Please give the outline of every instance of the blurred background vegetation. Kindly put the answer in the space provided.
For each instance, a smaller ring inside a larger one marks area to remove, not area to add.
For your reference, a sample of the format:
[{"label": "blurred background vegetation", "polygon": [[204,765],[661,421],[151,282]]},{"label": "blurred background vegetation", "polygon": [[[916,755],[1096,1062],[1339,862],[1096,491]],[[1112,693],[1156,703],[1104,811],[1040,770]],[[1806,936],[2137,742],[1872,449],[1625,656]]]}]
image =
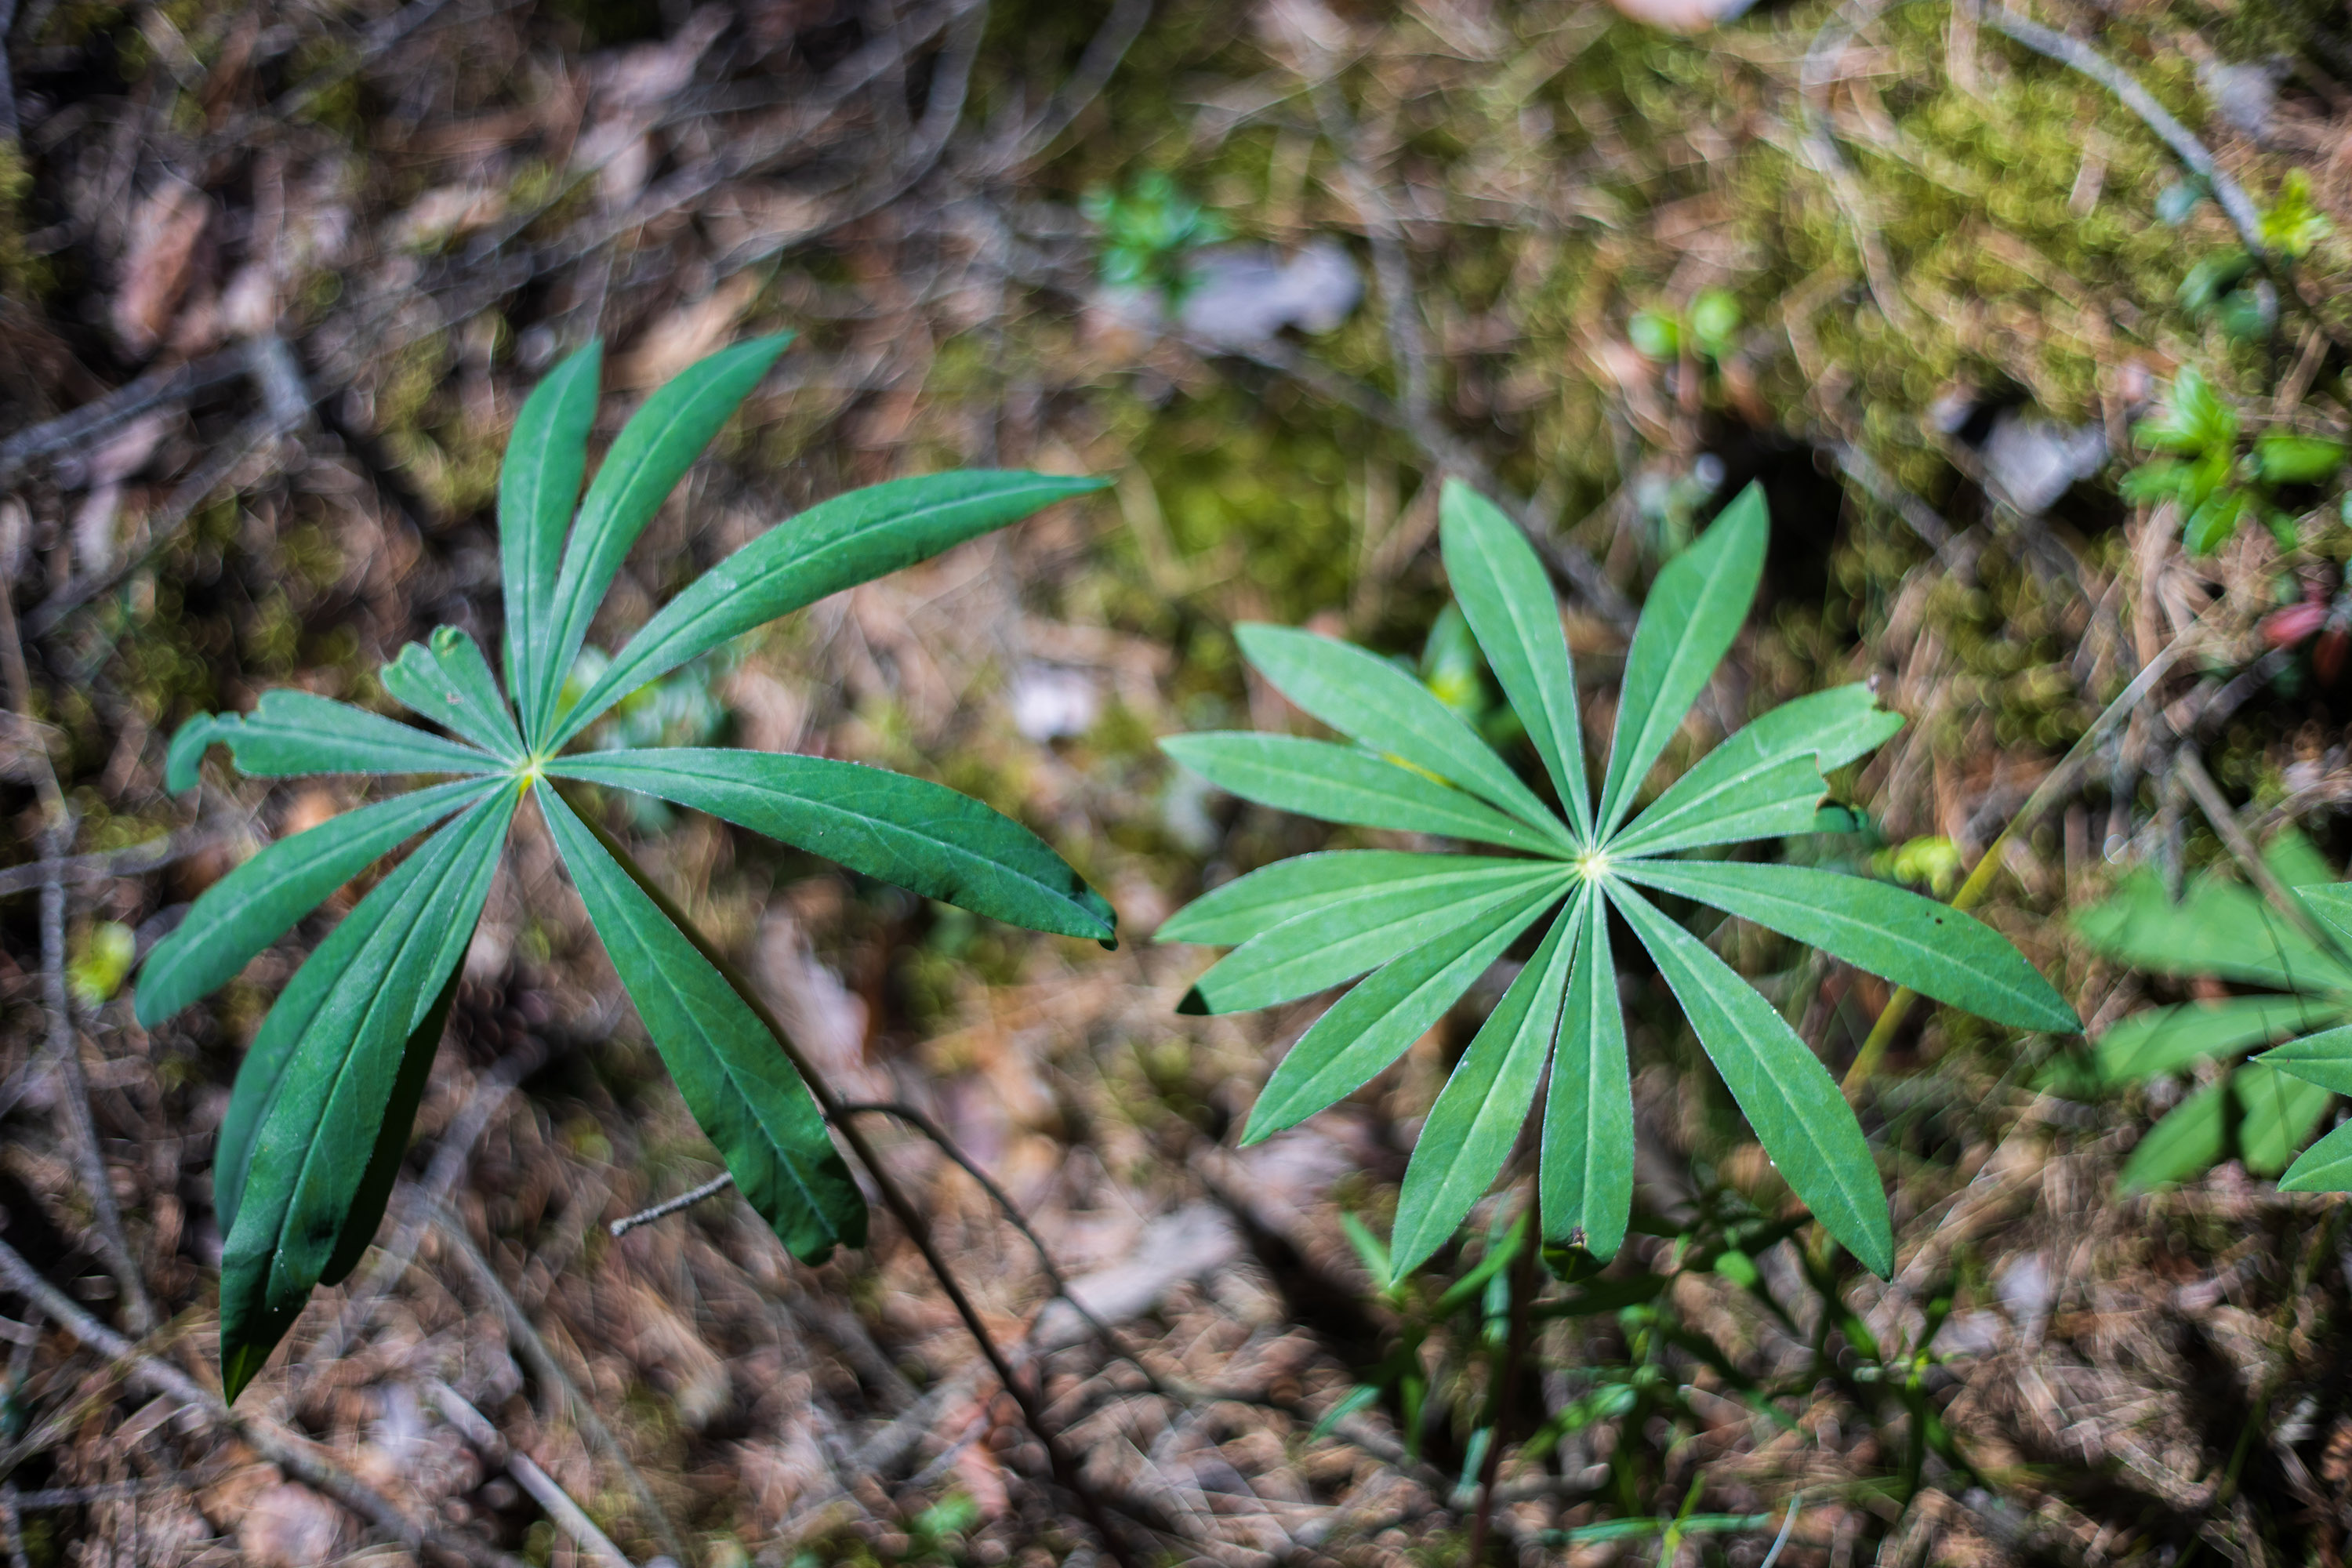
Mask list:
[{"label": "blurred background vegetation", "polygon": [[[135,957],[227,866],[360,798],[314,783],[162,793],[163,741],[183,718],[288,683],[375,705],[374,666],[437,623],[496,642],[492,489],[514,407],[561,352],[608,341],[607,438],[643,392],[734,337],[785,326],[802,338],[632,558],[593,639],[608,648],[698,569],[810,500],[894,474],[978,463],[1104,472],[1115,489],[811,610],[665,680],[604,731],[842,755],[942,779],[1028,822],[1110,895],[1133,937],[1113,954],[924,905],[683,812],[614,813],[856,1100],[908,1103],[1001,1184],[1113,1337],[1075,1316],[991,1195],[916,1131],[891,1147],[1146,1562],[1688,1563],[2341,1562],[2352,1486],[2341,1205],[2270,1184],[2341,1102],[2269,1094],[2247,1051],[2341,1014],[2345,957],[2295,926],[2284,892],[2352,859],[2346,697],[2352,37],[2341,10],[2295,0],[1783,4],[1578,0],[0,0],[0,658],[10,713],[0,741],[0,1238],[102,1321],[138,1337],[108,1263],[118,1235],[163,1322],[138,1349],[211,1380],[210,1138],[238,1058],[311,928],[206,1007],[149,1034],[128,1013]],[[1557,577],[1596,734],[1649,577],[1751,479],[1774,514],[1765,599],[1670,764],[1790,695],[1867,678],[1910,724],[1847,779],[1857,830],[1784,849],[1976,904],[2077,1003],[2091,1039],[2019,1038],[1955,1015],[1891,1016],[1883,986],[1738,923],[1700,928],[1800,1028],[1852,1088],[1896,1204],[1899,1267],[1881,1284],[1807,1252],[1778,1179],[1629,941],[1642,1234],[1601,1278],[1560,1280],[1513,1238],[1530,1161],[1410,1288],[1374,1288],[1405,1152],[1509,964],[1374,1085],[1295,1133],[1238,1152],[1237,1121],[1307,1008],[1214,1020],[1173,1012],[1204,955],[1147,937],[1198,889],[1295,851],[1381,840],[1238,806],[1167,765],[1155,738],[1198,727],[1308,728],[1239,664],[1235,621],[1303,623],[1392,655],[1516,757],[1520,744],[1448,600],[1434,541],[1437,483],[1464,475],[1521,519]],[[805,1270],[728,1195],[613,1237],[607,1223],[717,1173],[531,828],[495,889],[379,1254],[307,1316],[247,1402],[394,1510],[372,1519],[9,1294],[0,1535],[21,1563],[485,1561],[756,1563],[1090,1562],[1099,1552],[901,1237]],[[446,1412],[464,1400],[588,1520],[588,1535]]]}]

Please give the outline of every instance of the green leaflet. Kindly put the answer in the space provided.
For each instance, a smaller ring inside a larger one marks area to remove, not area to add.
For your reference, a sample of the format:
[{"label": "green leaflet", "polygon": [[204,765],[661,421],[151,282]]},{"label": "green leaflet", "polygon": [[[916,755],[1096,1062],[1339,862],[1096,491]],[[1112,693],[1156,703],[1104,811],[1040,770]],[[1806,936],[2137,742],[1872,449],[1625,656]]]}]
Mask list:
[{"label": "green leaflet", "polygon": [[1390,1281],[1402,1280],[1447,1240],[1504,1166],[1523,1128],[1559,1025],[1561,995],[1578,948],[1580,921],[1591,900],[1589,892],[1573,899],[1481,1028],[1452,1074],[1423,1124],[1403,1182],[1392,1235]]},{"label": "green leaflet", "polygon": [[532,702],[548,677],[552,660],[552,609],[560,560],[579,494],[598,400],[602,341],[593,341],[561,363],[529,395],[517,417],[500,469],[498,510],[505,625],[506,680],[528,721],[536,714]]},{"label": "green leaflet", "polygon": [[1570,984],[1553,1060],[1544,1123],[1538,1196],[1546,1239],[1580,1246],[1598,1259],[1612,1258],[1622,1243],[1631,1209],[1634,1134],[1628,1054],[1604,900],[1595,892],[1585,900],[1585,944]]},{"label": "green leaflet", "polygon": [[1365,649],[1292,628],[1248,623],[1235,626],[1235,637],[1247,660],[1299,709],[1369,748],[1470,791],[1572,849],[1578,841],[1457,714],[1413,678]]},{"label": "green leaflet", "polygon": [[313,828],[271,844],[201,894],[174,931],[153,947],[144,961],[135,997],[135,1016],[149,1027],[220,986],[329,895],[406,839],[497,787],[484,780],[463,780],[425,788],[341,814]]},{"label": "green leaflet", "polygon": [[1389,1065],[1447,1011],[1463,992],[1566,887],[1566,870],[1530,895],[1505,904],[1389,963],[1346,994],[1291,1047],[1258,1098],[1244,1131],[1244,1142],[1256,1142],[1314,1114],[1360,1086]]},{"label": "green leaflet", "polygon": [[[826,500],[770,529],[678,594],[632,638],[592,688],[564,714],[545,745],[558,748],[629,692],[720,643],[824,596],[922,560],[1023,518],[1063,499],[1101,489],[1106,479],[982,470],[962,471],[889,481]],[[567,667],[578,646],[575,638],[563,655]]]},{"label": "green leaflet", "polygon": [[2276,1176],[2284,1172],[2315,1131],[2333,1097],[2328,1089],[2261,1062],[2246,1062],[2231,1074],[2231,1085],[2242,1110],[2238,1146],[2248,1171],[2259,1176]]},{"label": "green leaflet", "polygon": [[2131,1194],[2189,1180],[2225,1157],[2234,1146],[2250,1173],[2273,1176],[2287,1168],[2295,1149],[2309,1138],[2332,1099],[2327,1089],[2263,1064],[2250,1061],[2181,1101],[2139,1141],[2119,1176],[2118,1190]]},{"label": "green leaflet", "polygon": [[1854,684],[1798,698],[1764,714],[1725,740],[1660,795],[1612,845],[1613,852],[1630,855],[1661,855],[1706,845],[1806,832],[1825,786],[1822,775],[1876,748],[1901,728],[1903,718],[1881,708],[1867,685]]},{"label": "green leaflet", "polygon": [[2341,1026],[2284,1043],[2254,1059],[2262,1065],[2278,1069],[2337,1094],[2352,1095],[2352,1026]]},{"label": "green leaflet", "polygon": [[500,761],[482,752],[349,705],[297,690],[275,689],[263,693],[251,715],[199,714],[184,722],[172,739],[167,753],[166,788],[174,794],[194,786],[204,752],[215,742],[228,744],[238,770],[251,776],[278,777],[328,773],[480,773],[500,770]]},{"label": "green leaflet", "polygon": [[523,709],[531,734],[545,737],[565,676],[584,640],[589,626],[629,550],[677,483],[767,372],[792,335],[779,334],[734,345],[695,363],[653,394],[622,429],[592,481],[566,548],[549,606],[548,658]]},{"label": "green leaflet", "polygon": [[729,820],[907,889],[1023,927],[1113,942],[1115,917],[1109,906],[1053,850],[1021,825],[952,789],[877,768],[821,758],[724,750],[676,748],[590,753],[557,759],[546,766],[554,774],[653,795]]},{"label": "green leaflet", "polygon": [[390,1180],[380,1179],[378,1150],[394,1120],[401,1146],[438,1037],[424,1035],[478,921],[517,795],[499,789],[438,833],[373,891],[303,967],[266,1022],[240,1073],[216,1153],[216,1203],[228,1225],[222,1262],[221,1327],[224,1375],[232,1399],[298,1315],[310,1289],[356,1257],[379,1220]]},{"label": "green leaflet", "polygon": [[1492,857],[1452,856],[1396,851],[1361,850],[1311,853],[1277,862],[1225,883],[1191,902],[1158,928],[1154,942],[1226,945],[1240,944],[1299,915],[1354,896],[1388,889],[1403,892],[1427,880],[1501,868],[1525,868],[1525,862]]},{"label": "green leaflet", "polygon": [[460,628],[446,626],[435,630],[428,644],[407,644],[396,660],[380,672],[384,689],[413,711],[510,763],[521,763],[525,754],[521,738],[498,689],[494,676],[476,642]]},{"label": "green leaflet", "polygon": [[1163,738],[1162,752],[1222,789],[1264,805],[1329,821],[1421,832],[1490,843],[1556,858],[1561,847],[1550,837],[1513,820],[1465,794],[1360,750],[1294,737],[1244,732],[1206,732]]},{"label": "green leaflet", "polygon": [[591,918],[639,1015],[697,1121],[718,1148],[742,1194],[798,1258],[820,1262],[838,1245],[862,1246],[867,1223],[863,1199],[832,1141],[810,1092],[750,1006],[552,790],[541,783],[534,793]]},{"label": "green leaflet", "polygon": [[[2335,954],[2319,947],[2253,890],[2208,873],[2193,879],[2176,906],[2155,874],[2142,870],[2127,878],[2105,901],[2074,912],[2070,921],[2089,944],[2108,956],[2150,972],[2183,975],[2206,974],[2290,991],[2352,991],[2352,969]],[[2308,869],[2296,866],[2294,851],[2274,841],[2264,858],[2291,887],[2298,884],[2286,874]]]},{"label": "green leaflet", "polygon": [[1892,1274],[1893,1245],[1889,1210],[1874,1163],[1857,1120],[1822,1064],[1771,1006],[1701,942],[1622,884],[1611,884],[1609,895],[1647,947],[1707,1053],[1790,1189],[1848,1250],[1883,1279]]},{"label": "green leaflet", "polygon": [[2300,885],[2290,881],[2289,886],[2297,888],[2298,895],[2306,907],[2338,935],[2340,941],[2352,942],[2352,884],[2328,883],[2322,885]]},{"label": "green leaflet", "polygon": [[2148,1130],[2133,1149],[2118,1177],[2119,1194],[2145,1193],[2190,1179],[2222,1159],[2228,1146],[2228,1081],[2205,1086],[2181,1101]]},{"label": "green leaflet", "polygon": [[2280,1191],[2335,1193],[2352,1191],[2352,1121],[2335,1128],[2303,1152],[2279,1180]]},{"label": "green leaflet", "polygon": [[[2103,1033],[2095,1046],[2094,1060],[2099,1079],[2107,1085],[2118,1086],[2179,1070],[2202,1059],[2226,1058],[2343,1013],[2340,1005],[2305,998],[2265,995],[2150,1008],[2122,1019]],[[2275,1064],[2294,1070],[2285,1060]]]},{"label": "green leaflet", "polygon": [[1305,996],[1350,979],[1431,941],[1540,884],[1558,883],[1559,868],[1538,862],[1506,862],[1496,868],[1459,872],[1372,890],[1305,912],[1241,945],[1202,975],[1180,1006],[1181,1014],[1223,1014],[1251,1010]]},{"label": "green leaflet", "polygon": [[1629,650],[1611,753],[1596,816],[1596,833],[1605,839],[1628,813],[1651,766],[1662,753],[1738,634],[1759,584],[1769,528],[1762,490],[1751,483],[1691,547],[1668,562],[1656,577]]},{"label": "green leaflet", "polygon": [[1628,860],[1616,865],[1623,878],[1692,899],[1761,924],[1927,996],[2011,1026],[2056,1032],[2078,1032],[2081,1022],[2057,994],[2002,937],[1965,913],[1902,889],[1870,879],[1793,865]]},{"label": "green leaflet", "polygon": [[1591,810],[1571,658],[1544,567],[1519,530],[1494,504],[1456,479],[1447,479],[1441,491],[1441,548],[1449,583],[1508,703],[1520,719],[1570,816],[1579,841],[1592,836]]}]

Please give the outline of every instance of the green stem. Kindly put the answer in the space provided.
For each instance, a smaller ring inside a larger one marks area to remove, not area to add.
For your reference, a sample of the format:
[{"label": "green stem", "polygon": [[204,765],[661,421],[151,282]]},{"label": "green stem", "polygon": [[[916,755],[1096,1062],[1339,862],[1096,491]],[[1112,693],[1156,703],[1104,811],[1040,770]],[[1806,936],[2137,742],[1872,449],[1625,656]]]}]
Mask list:
[{"label": "green stem", "polygon": [[816,1100],[826,1119],[871,1176],[884,1204],[916,1247],[1046,1454],[1055,1480],[1076,1500],[1087,1523],[1120,1568],[1139,1568],[1121,1536],[1112,1530],[1103,1509],[1061,1441],[1046,1423],[1037,1392],[1025,1385],[989,1331],[936,1242],[922,1214],[896,1181],[876,1149],[797,1046],[755,987],[598,819],[598,815],[563,785],[556,786],[605,850],[735,991],[774,1039]]},{"label": "green stem", "polygon": [[[2077,740],[2059,764],[2044,776],[1970,872],[1949,907],[1966,913],[1987,894],[2010,840],[2021,826],[2031,823],[2074,782],[2097,745],[2112,729],[2128,720],[2137,705],[2188,650],[2189,639],[2204,623],[2200,620],[2185,628],[2150,659]],[[1848,1100],[1855,1097],[1870,1078],[1918,997],[1909,987],[1899,987],[1889,998],[1841,1084]]]}]

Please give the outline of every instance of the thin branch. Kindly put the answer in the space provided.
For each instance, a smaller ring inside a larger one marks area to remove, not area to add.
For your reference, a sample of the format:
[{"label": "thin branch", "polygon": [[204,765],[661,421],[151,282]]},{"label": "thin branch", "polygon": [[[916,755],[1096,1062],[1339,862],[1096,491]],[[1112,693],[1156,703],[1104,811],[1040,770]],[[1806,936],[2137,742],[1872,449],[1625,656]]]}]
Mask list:
[{"label": "thin branch", "polygon": [[1150,17],[1153,0],[1118,0],[1087,45],[1071,76],[1022,135],[1007,167],[1018,167],[1041,155],[1100,94]]},{"label": "thin branch", "polygon": [[612,1221],[608,1227],[611,1235],[617,1238],[640,1226],[653,1223],[691,1206],[732,1186],[735,1181],[731,1173],[723,1172],[720,1175],[686,1192],[625,1217]]},{"label": "thin branch", "polygon": [[[47,1052],[67,1081],[58,1101],[68,1137],[90,1206],[99,1248],[121,1290],[126,1321],[134,1334],[145,1335],[156,1321],[137,1258],[128,1243],[96,1129],[66,974],[65,884],[58,869],[76,826],[46,748],[35,747],[29,752],[38,763],[35,779],[47,821],[42,860],[51,870],[42,879],[39,913],[44,1003],[48,1016]],[[7,585],[0,584],[0,647],[5,647],[11,699],[21,720],[31,724],[30,681]]]},{"label": "thin branch", "polygon": [[646,1522],[669,1555],[682,1563],[691,1561],[680,1536],[646,1479],[568,1371],[560,1363],[461,1222],[443,1204],[436,1215],[442,1234],[502,1315],[510,1339],[542,1383],[557,1390],[573,1420],[621,1473],[644,1512]]},{"label": "thin branch", "polygon": [[425,1384],[428,1397],[485,1458],[503,1466],[554,1521],[592,1558],[612,1568],[635,1568],[630,1561],[573,1499],[528,1455],[510,1446],[489,1420],[446,1382],[435,1378]]},{"label": "thin branch", "polygon": [[34,1302],[57,1324],[113,1363],[117,1375],[139,1388],[174,1399],[196,1411],[210,1426],[244,1442],[287,1474],[346,1508],[383,1533],[414,1552],[428,1548],[493,1568],[522,1568],[519,1561],[478,1542],[452,1533],[429,1521],[412,1519],[387,1497],[341,1467],[313,1444],[271,1424],[239,1414],[176,1365],[104,1326],[35,1269],[5,1241],[0,1241],[0,1283]]},{"label": "thin branch", "polygon": [[1055,1480],[1076,1499],[1089,1526],[1119,1568],[1139,1568],[1123,1538],[1111,1529],[1103,1508],[1063,1444],[1045,1421],[1037,1393],[1019,1378],[932,1237],[928,1223],[866,1138],[752,984],[700,930],[698,925],[638,863],[630,850],[604,826],[593,810],[583,810],[580,818],[631,879],[696,947],[768,1030],[817,1101],[822,1111],[872,1178],[884,1204],[916,1247],[1045,1452]]},{"label": "thin branch", "polygon": [[45,856],[37,860],[0,869],[0,897],[45,887],[53,881],[65,886],[143,874],[221,846],[224,836],[209,834],[201,836],[171,835],[118,850],[62,857]]},{"label": "thin branch", "polygon": [[[2042,780],[1979,858],[1952,900],[1950,908],[1965,913],[1985,896],[2012,837],[2034,821],[2073,785],[2095,757],[2100,743],[2110,731],[2128,721],[2154,688],[2187,652],[2204,624],[2201,619],[2185,628],[2140,670]],[[1850,1100],[1866,1084],[1917,998],[1910,987],[1899,987],[1889,997],[1842,1081],[1842,1089]]]},{"label": "thin branch", "polygon": [[2173,767],[2243,873],[2263,895],[2296,930],[2324,951],[2342,954],[2343,943],[2323,928],[2271,869],[2241,825],[2236,815],[2203,764],[2194,742],[2184,742],[2173,752]]},{"label": "thin branch", "polygon": [[38,458],[83,445],[100,433],[160,405],[181,401],[249,373],[252,363],[249,348],[240,344],[188,363],[152,373],[63,416],[26,428],[0,442],[0,489],[9,485],[24,467]]},{"label": "thin branch", "polygon": [[1983,17],[2013,40],[2100,83],[2139,117],[2211,192],[2249,252],[2267,265],[2273,258],[2262,240],[2260,215],[2242,186],[2218,164],[2211,153],[2134,79],[2084,42],[2032,21],[2001,5],[1986,8]]}]

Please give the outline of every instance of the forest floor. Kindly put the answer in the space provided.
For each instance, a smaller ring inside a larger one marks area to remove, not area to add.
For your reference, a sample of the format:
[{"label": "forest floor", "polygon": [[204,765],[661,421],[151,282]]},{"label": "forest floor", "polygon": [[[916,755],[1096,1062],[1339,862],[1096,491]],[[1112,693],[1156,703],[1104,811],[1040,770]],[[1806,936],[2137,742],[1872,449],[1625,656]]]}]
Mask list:
[{"label": "forest floor", "polygon": [[[1907,726],[1844,786],[1867,813],[1853,867],[1947,896],[1981,864],[1979,904],[2103,1033],[2154,1004],[2242,1002],[2268,971],[2208,972],[2199,943],[2352,854],[2341,485],[2244,467],[2211,552],[2187,551],[2179,500],[2123,483],[2143,419],[2200,372],[2232,421],[2200,449],[2231,472],[2256,434],[2352,435],[2352,37],[2338,8],[2210,2],[1777,4],[1685,37],[1590,0],[1088,0],[0,1],[0,656],[9,711],[0,735],[0,1239],[65,1297],[0,1280],[0,1539],[16,1564],[1092,1563],[1109,1560],[903,1234],[804,1268],[730,1192],[614,1237],[610,1223],[718,1174],[529,813],[490,897],[377,1251],[308,1311],[231,1418],[218,1405],[211,1145],[244,1045],[326,918],[314,918],[213,1000],[149,1031],[131,1019],[127,961],[247,853],[362,799],[338,783],[163,784],[173,728],[282,684],[375,704],[378,665],[439,624],[497,642],[496,469],[520,398],[565,350],[606,342],[605,440],[645,391],[737,337],[787,327],[801,336],[633,555],[593,640],[609,647],[703,565],[815,499],[965,463],[1114,475],[1113,489],[824,603],[663,682],[636,731],[873,762],[954,784],[1034,826],[1117,905],[1118,951],[977,921],[688,814],[614,819],[755,979],[844,1098],[920,1113],[872,1125],[1137,1562],[1715,1563],[2342,1563],[2352,1526],[2352,1258],[2339,1198],[2279,1193],[2273,1178],[2335,1108],[2269,1109],[2236,1045],[2116,1075],[2079,1039],[2025,1037],[1923,1008],[1853,1089],[1895,1204],[1895,1278],[1835,1271],[1787,1227],[1737,1247],[1787,1196],[1652,973],[1627,973],[1644,1230],[1600,1279],[1560,1284],[1523,1264],[1441,1308],[1526,1201],[1531,1151],[1412,1288],[1379,1289],[1342,1217],[1385,1236],[1413,1136],[1502,974],[1365,1089],[1290,1133],[1241,1149],[1240,1119],[1311,1005],[1213,1019],[1176,1010],[1206,954],[1150,933],[1201,889],[1289,852],[1367,841],[1208,793],[1153,745],[1187,729],[1308,727],[1238,662],[1236,621],[1305,623],[1446,673],[1437,485],[1459,474],[1521,516],[1554,568],[1598,724],[1648,578],[1740,484],[1759,479],[1774,512],[1764,596],[1684,749],[1789,696],[1869,678]],[[1881,983],[1729,927],[1721,945],[1844,1074],[1890,1000]],[[2118,961],[2066,918],[2155,883],[2213,897],[2176,963]],[[1062,1305],[1035,1249],[945,1146],[989,1173],[1105,1330]],[[1402,1344],[1426,1391],[1334,1408]],[[2343,1016],[2352,968],[2305,987],[2307,1020]],[[2149,1145],[2159,1115],[2193,1102],[2207,1131]],[[1534,1311],[1528,1355],[1495,1351]]]}]

